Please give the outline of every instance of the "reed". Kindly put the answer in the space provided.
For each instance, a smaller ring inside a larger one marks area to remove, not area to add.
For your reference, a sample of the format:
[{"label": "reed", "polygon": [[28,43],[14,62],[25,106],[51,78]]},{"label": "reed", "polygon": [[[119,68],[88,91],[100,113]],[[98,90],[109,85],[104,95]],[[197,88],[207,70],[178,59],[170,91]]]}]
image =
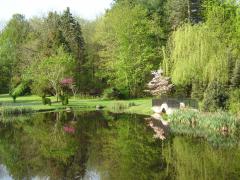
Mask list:
[{"label": "reed", "polygon": [[201,134],[201,136],[205,136],[205,135],[214,133],[223,134],[234,135],[236,132],[238,128],[238,122],[239,122],[236,117],[229,113],[225,112],[206,113],[190,110],[179,110],[174,113],[168,117],[168,119],[171,123],[173,125],[182,125],[180,130],[179,128],[178,131],[187,131],[191,133],[192,134]]},{"label": "reed", "polygon": [[117,103],[113,103],[110,108],[113,112],[120,113],[125,111],[129,106],[129,104],[121,102],[115,102]]},{"label": "reed", "polygon": [[19,106],[3,106],[1,107],[0,108],[0,115],[4,116],[5,115],[19,115],[23,114],[35,112],[34,111],[33,109],[29,107]]}]

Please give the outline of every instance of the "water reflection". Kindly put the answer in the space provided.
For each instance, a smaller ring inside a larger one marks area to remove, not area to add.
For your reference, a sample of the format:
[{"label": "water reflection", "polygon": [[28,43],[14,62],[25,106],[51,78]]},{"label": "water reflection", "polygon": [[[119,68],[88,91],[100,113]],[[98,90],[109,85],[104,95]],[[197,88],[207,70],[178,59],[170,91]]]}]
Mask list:
[{"label": "water reflection", "polygon": [[12,178],[9,174],[7,170],[6,166],[5,166],[2,164],[0,164],[0,176],[2,180],[11,180]]},{"label": "water reflection", "polygon": [[14,121],[5,119],[4,123],[0,123],[0,165],[0,179],[89,179],[94,180],[107,179],[126,179],[130,180],[141,179],[238,179],[240,176],[240,154],[238,149],[223,149],[213,147],[201,139],[195,139],[184,137],[171,137],[164,141],[153,139],[153,130],[149,127],[143,117],[135,115],[115,114],[100,111],[88,113],[84,112],[65,113],[67,112],[35,114],[30,116],[14,118]]}]

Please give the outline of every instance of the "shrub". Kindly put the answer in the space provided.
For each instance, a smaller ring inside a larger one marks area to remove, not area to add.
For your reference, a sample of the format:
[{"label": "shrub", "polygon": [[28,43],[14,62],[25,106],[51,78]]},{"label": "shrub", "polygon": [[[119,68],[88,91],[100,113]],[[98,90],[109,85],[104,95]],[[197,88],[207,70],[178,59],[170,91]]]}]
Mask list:
[{"label": "shrub", "polygon": [[116,88],[107,88],[109,89],[105,89],[103,93],[103,99],[110,99],[108,100],[115,99],[119,99],[120,94],[120,90],[119,92]]},{"label": "shrub", "polygon": [[119,92],[119,99],[129,99],[130,97],[130,93],[128,89],[120,89],[118,90]]},{"label": "shrub", "polygon": [[47,104],[51,106],[51,99],[49,98],[47,98],[43,96],[42,98],[42,102],[44,105],[48,105]]},{"label": "shrub", "polygon": [[68,105],[69,101],[68,97],[66,96],[65,96],[62,102],[62,105]]},{"label": "shrub", "polygon": [[16,103],[16,100],[17,96],[15,95],[11,95],[12,98],[14,103]]},{"label": "shrub", "polygon": [[125,89],[122,89],[120,90],[116,88],[107,88],[109,89],[105,89],[103,93],[103,99],[110,99],[108,100],[117,99],[125,99],[129,98],[129,91]]},{"label": "shrub", "polygon": [[67,95],[60,95],[60,99],[62,103],[62,105],[68,105],[69,103],[69,99]]},{"label": "shrub", "polygon": [[129,102],[128,105],[128,107],[132,107],[137,105],[133,102]]},{"label": "shrub", "polygon": [[26,90],[28,87],[29,82],[23,82],[21,83],[15,88],[10,91],[9,95],[13,98],[13,102],[15,103],[16,102],[16,98],[19,96],[24,95],[24,94],[26,91]]},{"label": "shrub", "polygon": [[226,107],[228,96],[226,93],[226,90],[223,85],[215,81],[214,82],[210,82],[205,92],[204,93],[204,98],[202,104],[202,110],[211,112],[215,111],[219,109],[225,109]]}]

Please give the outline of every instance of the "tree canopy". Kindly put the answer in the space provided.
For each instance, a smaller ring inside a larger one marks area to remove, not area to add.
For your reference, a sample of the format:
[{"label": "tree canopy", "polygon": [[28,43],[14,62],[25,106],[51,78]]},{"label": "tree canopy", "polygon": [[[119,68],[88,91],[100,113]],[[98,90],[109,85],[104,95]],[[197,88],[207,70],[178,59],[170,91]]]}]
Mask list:
[{"label": "tree canopy", "polygon": [[[61,90],[60,84],[61,78],[72,78],[75,87],[80,93],[98,95],[110,89],[114,89],[125,97],[141,97],[147,95],[144,91],[151,78],[151,72],[162,68],[165,76],[170,77],[174,85],[173,96],[178,95],[189,97],[197,98],[201,101],[208,96],[207,90],[216,82],[220,85],[219,88],[234,91],[239,88],[240,26],[239,2],[228,0],[167,0],[163,1],[153,0],[115,0],[111,7],[101,16],[92,21],[85,20],[73,15],[69,8],[60,13],[50,11],[47,16],[27,19],[22,15],[18,14],[14,15],[0,34],[0,93],[12,92],[23,83],[32,89],[27,93],[36,93],[36,83],[43,91],[52,92],[55,88],[55,94]],[[52,76],[56,80],[55,85],[49,82]],[[70,60],[71,64],[67,61],[60,62],[62,60]]]}]

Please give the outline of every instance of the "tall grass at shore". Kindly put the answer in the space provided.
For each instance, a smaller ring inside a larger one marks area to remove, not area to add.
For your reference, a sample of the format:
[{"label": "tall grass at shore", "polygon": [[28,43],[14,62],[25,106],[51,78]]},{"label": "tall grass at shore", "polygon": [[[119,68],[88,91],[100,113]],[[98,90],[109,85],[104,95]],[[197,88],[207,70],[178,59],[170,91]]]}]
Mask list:
[{"label": "tall grass at shore", "polygon": [[29,113],[35,112],[34,111],[31,107],[17,106],[1,106],[0,109],[0,114],[1,116],[8,115],[19,115]]},{"label": "tall grass at shore", "polygon": [[216,133],[232,135],[235,134],[238,128],[239,120],[237,120],[237,117],[226,112],[222,112],[208,113],[200,112],[192,110],[178,110],[168,117],[169,121],[174,125],[181,125],[182,127],[182,131],[186,131],[187,129],[191,129],[192,132],[198,134],[211,133]]},{"label": "tall grass at shore", "polygon": [[171,125],[170,126],[171,132],[178,134],[190,136],[195,137],[200,137],[204,138],[214,146],[222,146],[226,147],[240,145],[239,136],[240,138],[239,128],[240,130],[240,120],[235,116],[229,113],[225,112],[205,113],[192,110],[179,110],[167,117]]}]

